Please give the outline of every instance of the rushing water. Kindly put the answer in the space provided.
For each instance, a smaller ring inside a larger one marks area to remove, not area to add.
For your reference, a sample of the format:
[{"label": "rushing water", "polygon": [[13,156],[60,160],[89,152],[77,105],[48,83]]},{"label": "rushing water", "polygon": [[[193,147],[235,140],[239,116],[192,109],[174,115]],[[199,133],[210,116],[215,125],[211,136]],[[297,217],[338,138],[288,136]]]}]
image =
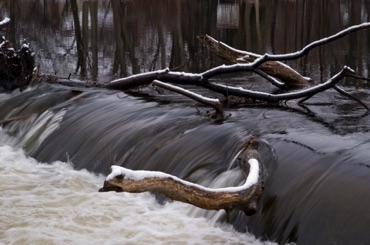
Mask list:
[{"label": "rushing water", "polygon": [[5,244],[247,244],[268,244],[257,241],[252,235],[237,232],[227,225],[216,225],[210,220],[203,218],[194,218],[188,215],[190,209],[189,205],[176,203],[159,204],[151,194],[130,194],[100,193],[96,191],[104,180],[103,176],[98,176],[85,170],[75,171],[70,164],[58,161],[50,164],[44,164],[26,156],[22,150],[18,150],[3,144],[0,148],[0,172],[1,176],[0,191],[0,203],[2,211],[0,223],[0,243]]},{"label": "rushing water", "polygon": [[[125,244],[257,244],[275,242],[282,244],[293,242],[300,244],[368,244],[370,221],[370,162],[370,120],[363,107],[329,90],[313,97],[305,107],[299,107],[295,101],[289,101],[285,108],[252,104],[226,107],[227,118],[222,122],[207,118],[207,108],[179,95],[143,88],[125,92],[88,88],[73,88],[52,84],[41,84],[27,90],[0,94],[0,120],[4,120],[0,132],[0,242],[7,244]],[[11,17],[13,21],[10,27],[2,32],[16,45],[26,37],[34,49],[42,72],[104,82],[117,77],[167,67],[196,72],[208,69],[223,62],[209,53],[196,39],[196,35],[209,34],[235,47],[259,53],[267,52],[280,53],[298,50],[308,43],[349,26],[370,20],[369,1],[231,1],[177,1],[169,0],[101,1],[80,1],[77,6],[81,30],[76,30],[73,1],[2,1],[1,15]],[[261,155],[267,171],[265,190],[256,214],[249,218],[239,211],[232,214],[230,224],[225,223],[225,213],[205,211],[148,194],[98,193],[112,163],[135,169],[160,170],[209,187],[235,186],[243,182],[243,176],[239,168],[230,168],[230,162],[251,134],[262,141]],[[368,76],[370,31],[361,31],[312,51],[306,58],[288,63],[316,81],[324,81],[348,64],[361,75]],[[258,90],[272,90],[264,81],[251,73],[215,78],[216,82],[235,84]],[[346,79],[340,85],[366,103],[370,97],[368,82]],[[83,46],[83,55],[77,53],[78,44]],[[78,59],[82,60],[76,73]],[[205,92],[195,87],[196,92]]]},{"label": "rushing water", "polygon": [[[248,137],[246,132],[238,135],[222,125],[215,125],[209,120],[194,114],[195,110],[183,108],[188,112],[171,109],[165,110],[152,102],[144,102],[130,96],[110,92],[106,93],[98,90],[76,91],[47,85],[21,92],[16,92],[11,95],[2,94],[2,112],[10,116],[22,115],[31,115],[24,120],[8,124],[0,133],[0,172],[2,177],[0,183],[0,197],[2,212],[0,241],[6,244],[155,244],[267,244],[271,242],[262,242],[249,233],[238,233],[231,225],[217,222],[219,218],[224,217],[224,212],[206,212],[188,205],[175,202],[168,202],[162,205],[151,194],[134,194],[98,193],[104,181],[104,176],[88,172],[86,168],[96,173],[108,173],[110,164],[120,164],[134,168],[149,169],[158,169],[187,177],[207,186],[216,187],[238,185],[243,181],[243,173],[238,169],[232,168],[224,162],[230,162],[241,146],[242,140]],[[200,139],[200,136],[211,132],[212,125],[227,131]],[[189,137],[196,142],[199,153],[196,158],[190,153],[195,150],[190,146]],[[221,138],[230,138],[230,142],[226,147],[216,143]],[[229,154],[221,154],[220,160],[215,153],[222,146]],[[24,154],[46,160],[49,164],[38,162]],[[75,138],[71,140],[70,130],[74,131]],[[188,149],[180,149],[188,142]],[[51,159],[61,159],[66,162],[55,161]],[[193,136],[199,134],[198,140]],[[197,145],[203,141],[204,146]],[[54,140],[59,147],[55,147]]]}]

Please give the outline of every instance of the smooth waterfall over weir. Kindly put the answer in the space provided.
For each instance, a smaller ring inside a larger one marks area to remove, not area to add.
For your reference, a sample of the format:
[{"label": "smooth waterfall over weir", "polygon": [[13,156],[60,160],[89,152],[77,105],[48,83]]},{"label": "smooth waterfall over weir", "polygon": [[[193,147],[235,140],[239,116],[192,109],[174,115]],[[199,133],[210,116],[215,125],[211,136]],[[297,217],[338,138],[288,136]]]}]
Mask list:
[{"label": "smooth waterfall over weir", "polygon": [[[97,176],[92,173],[107,174],[110,165],[116,164],[137,169],[162,170],[210,187],[237,186],[244,180],[243,172],[229,164],[249,133],[235,125],[218,124],[199,116],[194,109],[180,108],[162,108],[168,105],[155,102],[149,102],[124,94],[93,90],[81,91],[73,91],[66,88],[45,85],[19,93],[10,95],[2,94],[0,110],[10,118],[26,115],[23,119],[5,124],[1,132],[1,174],[2,206],[8,210],[0,225],[7,231],[0,236],[4,242],[43,243],[76,243],[89,241],[92,233],[95,245],[102,242],[113,243],[202,243],[261,244],[252,235],[237,233],[229,224],[215,223],[219,218],[224,219],[223,211],[206,212],[185,204],[167,202],[161,206],[151,194],[108,194],[98,193],[98,185],[103,183],[103,176]],[[265,145],[266,159],[273,161],[272,152]],[[42,163],[26,158],[24,154],[31,155]],[[25,153],[16,149],[20,147],[25,148]],[[32,234],[35,227],[41,232]],[[44,236],[52,231],[53,235]],[[77,172],[71,168],[83,170]]]},{"label": "smooth waterfall over weir", "polygon": [[[106,239],[105,232],[113,230],[115,235],[121,231],[123,235],[116,241],[166,241],[193,241],[243,243],[250,240],[256,244],[261,243],[250,235],[235,233],[225,222],[225,212],[205,211],[175,202],[168,202],[159,197],[160,204],[149,194],[98,193],[104,178],[92,173],[107,175],[112,164],[134,169],[162,171],[208,187],[238,186],[245,180],[242,171],[230,164],[245,140],[252,135],[260,137],[263,143],[260,152],[267,171],[266,187],[256,214],[250,217],[238,212],[232,213],[230,223],[240,232],[248,231],[263,239],[288,242],[303,237],[305,242],[319,238],[323,241],[330,239],[353,240],[352,234],[367,234],[368,215],[366,211],[370,201],[366,194],[369,180],[367,148],[370,142],[366,134],[356,132],[342,135],[332,134],[332,129],[319,121],[309,120],[299,113],[282,110],[266,111],[260,108],[232,109],[228,119],[222,122],[213,121],[202,115],[207,108],[187,106],[191,101],[184,101],[175,106],[168,104],[168,99],[176,101],[181,98],[161,96],[151,98],[95,89],[74,89],[53,85],[43,85],[21,92],[15,91],[11,94],[1,94],[0,114],[15,119],[4,123],[1,132],[2,166],[1,203],[8,211],[0,225],[4,228],[1,237],[5,241],[17,241],[19,232],[27,234],[18,241],[40,241],[69,242],[86,241],[88,234],[97,232],[96,241]],[[46,229],[38,235],[31,236],[34,221]],[[115,227],[120,222],[124,222],[128,215],[133,230]],[[168,233],[148,228],[158,222],[169,227],[163,227]],[[69,240],[62,237],[72,229],[81,231]],[[42,236],[54,229],[58,230],[54,237]],[[310,133],[297,126],[303,124],[313,129]],[[152,240],[142,237],[142,231],[153,235]],[[191,217],[204,217],[195,219],[190,223],[176,223],[182,220],[191,220]],[[178,235],[169,235],[175,226]],[[148,226],[143,228],[142,219],[146,220]],[[39,163],[23,155],[34,157]],[[23,147],[25,154],[18,149]],[[331,224],[330,229],[324,228]],[[214,236],[207,235],[210,231]]]}]

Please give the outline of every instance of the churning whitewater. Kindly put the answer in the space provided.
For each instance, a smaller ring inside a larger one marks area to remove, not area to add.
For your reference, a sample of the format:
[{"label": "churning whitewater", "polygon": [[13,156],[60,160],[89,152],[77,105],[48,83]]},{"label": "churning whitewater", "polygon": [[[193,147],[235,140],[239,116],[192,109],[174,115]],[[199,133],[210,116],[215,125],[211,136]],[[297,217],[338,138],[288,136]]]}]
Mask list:
[{"label": "churning whitewater", "polygon": [[174,202],[163,205],[159,204],[152,195],[147,193],[141,194],[117,193],[111,192],[101,194],[97,191],[104,180],[104,176],[97,176],[85,170],[75,171],[71,164],[57,161],[51,164],[44,164],[26,156],[23,151],[2,143],[0,147],[0,203],[1,207],[0,230],[0,243],[9,244],[149,244],[263,244],[249,234],[236,233],[228,224],[215,224],[205,218],[190,217],[192,207],[186,204]]}]

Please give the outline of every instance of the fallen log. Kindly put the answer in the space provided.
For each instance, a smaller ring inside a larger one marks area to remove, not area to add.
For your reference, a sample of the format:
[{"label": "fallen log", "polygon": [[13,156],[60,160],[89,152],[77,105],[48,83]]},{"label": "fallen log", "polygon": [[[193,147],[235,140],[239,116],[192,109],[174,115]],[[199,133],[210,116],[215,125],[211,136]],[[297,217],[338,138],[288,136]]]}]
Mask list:
[{"label": "fallen log", "polygon": [[[190,84],[200,86],[221,94],[225,96],[235,96],[269,102],[277,102],[297,99],[301,99],[302,102],[316,94],[324,91],[333,87],[346,76],[356,74],[350,67],[344,66],[343,69],[328,80],[326,82],[291,92],[276,94],[264,92],[254,91],[240,87],[237,87],[203,81],[208,79],[208,76],[214,76],[214,73],[226,73],[240,70],[245,68],[243,64],[236,64],[232,66],[220,66],[200,74],[187,73],[183,72],[174,72],[167,69],[135,75],[115,80],[102,86],[109,89],[126,89],[139,86],[147,85],[151,83],[155,80],[160,80],[166,82],[180,84]],[[354,100],[358,102],[368,110],[369,110],[368,106],[357,99]],[[341,94],[353,99],[355,98],[348,94],[341,93]]]},{"label": "fallen log", "polygon": [[[368,28],[370,28],[370,22],[349,27],[331,36],[313,42],[307,45],[302,49],[296,52],[278,55],[268,54],[260,55],[235,49],[208,36],[197,37],[208,45],[210,49],[220,56],[237,63],[229,65],[221,65],[200,73],[195,73],[174,71],[167,68],[165,69],[137,74],[122,78],[116,79],[110,82],[102,84],[77,82],[69,79],[69,77],[65,79],[46,76],[42,77],[35,70],[27,69],[22,69],[22,71],[28,71],[27,75],[21,77],[21,82],[13,76],[12,69],[19,69],[23,66],[18,65],[6,66],[4,70],[0,65],[0,86],[6,90],[11,90],[18,87],[23,88],[29,84],[33,85],[43,81],[61,84],[74,87],[96,87],[119,90],[125,90],[151,84],[154,80],[158,80],[157,85],[174,92],[182,94],[216,109],[216,116],[223,115],[223,102],[230,102],[229,98],[236,97],[261,101],[275,104],[289,100],[299,99],[298,105],[301,104],[316,94],[332,88],[342,95],[347,97],[359,103],[369,112],[368,105],[350,94],[336,85],[339,81],[348,76],[358,79],[368,79],[356,76],[355,71],[346,66],[338,73],[325,82],[318,83],[314,84],[309,82],[309,78],[305,78],[297,72],[280,61],[292,60],[302,57],[315,47],[331,42],[348,34]],[[216,83],[212,78],[220,75],[239,72],[253,72],[280,88],[299,86],[300,90],[281,93],[277,94],[250,90],[243,87],[238,87]],[[219,101],[201,96],[180,87],[171,85],[166,85],[165,83],[199,86],[225,96],[225,100]],[[21,57],[32,57],[24,62],[26,68],[33,68],[34,61],[33,54],[29,49],[28,45],[24,44],[20,50],[21,54],[26,53]],[[3,40],[0,46],[0,54],[8,52],[9,41]]]},{"label": "fallen log", "polygon": [[[278,55],[266,54],[262,56],[248,52],[235,49],[215,40],[208,36],[197,37],[208,45],[210,49],[220,56],[233,62],[238,62],[231,65],[223,65],[213,68],[201,73],[176,72],[166,69],[139,74],[114,80],[101,86],[108,89],[118,89],[123,90],[150,84],[154,80],[159,80],[166,83],[193,85],[200,86],[218,93],[223,94],[227,99],[229,95],[240,97],[269,102],[273,103],[295,99],[300,99],[299,104],[301,104],[316,94],[333,87],[337,92],[354,100],[360,104],[369,112],[369,107],[364,103],[336,85],[342,79],[347,76],[355,77],[355,71],[346,66],[338,73],[325,82],[316,84],[310,83],[310,79],[302,76],[297,72],[279,61],[298,59],[309,53],[314,48],[333,41],[351,33],[365,29],[370,27],[370,22],[357,25],[351,26],[331,36],[313,42],[307,45],[302,49],[296,52]],[[280,88],[285,88],[288,83],[290,87],[299,86],[302,90],[278,94],[254,91],[241,87],[237,87],[215,83],[209,80],[216,76],[236,72],[254,72],[269,81],[276,86]]]},{"label": "fallen log", "polygon": [[155,171],[136,171],[118,166],[111,166],[111,172],[107,177],[102,188],[98,192],[112,191],[137,193],[150,191],[160,193],[173,200],[184,202],[208,210],[225,210],[228,214],[234,210],[241,210],[247,215],[251,215],[255,213],[257,209],[257,205],[262,194],[264,186],[263,169],[263,164],[261,163],[258,151],[259,144],[257,140],[252,137],[244,147],[238,154],[237,160],[239,165],[247,177],[245,183],[240,186],[236,187],[214,188],[216,189],[209,188],[183,180],[175,176],[161,172]]},{"label": "fallen log", "polygon": [[[224,43],[217,40],[208,35],[198,36],[198,39],[212,52],[216,54],[216,55],[233,63],[253,63],[256,59],[261,58],[261,55],[250,52],[239,50],[229,46]],[[258,67],[263,72],[280,80],[288,86],[285,87],[302,87],[311,85],[311,79],[303,76],[293,69],[287,65],[281,62],[277,61],[267,61]],[[259,72],[256,68],[255,72],[258,73]]]}]

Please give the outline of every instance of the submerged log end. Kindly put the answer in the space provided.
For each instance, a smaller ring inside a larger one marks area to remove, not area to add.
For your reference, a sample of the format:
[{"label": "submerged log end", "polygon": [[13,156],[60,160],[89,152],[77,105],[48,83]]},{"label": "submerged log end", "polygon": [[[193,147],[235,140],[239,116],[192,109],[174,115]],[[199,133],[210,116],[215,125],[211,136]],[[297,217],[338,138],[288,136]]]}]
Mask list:
[{"label": "submerged log end", "polygon": [[123,192],[123,189],[120,187],[112,184],[108,181],[104,181],[103,187],[99,189],[99,192],[107,192],[112,191],[119,192]]}]

